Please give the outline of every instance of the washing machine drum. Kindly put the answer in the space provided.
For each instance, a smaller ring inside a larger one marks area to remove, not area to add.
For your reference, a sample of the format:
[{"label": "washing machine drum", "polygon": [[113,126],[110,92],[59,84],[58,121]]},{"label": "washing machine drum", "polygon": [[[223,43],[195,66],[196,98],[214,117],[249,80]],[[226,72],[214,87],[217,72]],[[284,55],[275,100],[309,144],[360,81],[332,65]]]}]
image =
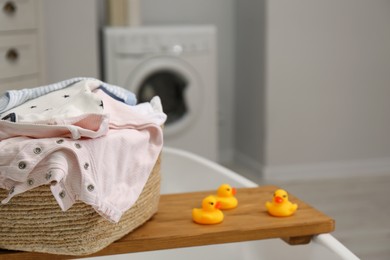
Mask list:
[{"label": "washing machine drum", "polygon": [[159,96],[161,100],[164,113],[167,113],[167,120],[164,126],[164,137],[171,138],[175,138],[180,134],[184,133],[190,128],[197,124],[198,119],[204,108],[203,99],[204,91],[204,87],[196,70],[186,62],[178,57],[173,57],[157,56],[159,57],[144,60],[137,65],[130,73],[127,78],[126,85],[129,89],[135,93],[138,99],[138,103],[150,101],[154,96]]},{"label": "washing machine drum", "polygon": [[169,71],[159,71],[152,74],[145,78],[138,88],[137,97],[139,102],[147,102],[151,100],[154,96],[159,96],[163,105],[164,111],[167,115],[167,119],[166,124],[169,125],[181,120],[185,116],[188,111],[187,103],[185,99],[185,93],[188,83],[182,76],[177,73]]}]

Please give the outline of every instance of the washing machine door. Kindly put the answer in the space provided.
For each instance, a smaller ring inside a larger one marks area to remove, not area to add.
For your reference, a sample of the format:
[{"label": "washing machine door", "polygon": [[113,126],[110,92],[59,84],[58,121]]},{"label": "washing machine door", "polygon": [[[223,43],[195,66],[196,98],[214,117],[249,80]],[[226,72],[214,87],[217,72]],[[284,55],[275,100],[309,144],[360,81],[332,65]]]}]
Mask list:
[{"label": "washing machine door", "polygon": [[164,112],[167,114],[167,120],[163,130],[166,137],[179,134],[187,128],[194,124],[202,109],[201,99],[203,88],[200,78],[192,67],[185,61],[179,57],[165,56],[159,56],[143,60],[142,62],[131,71],[127,79],[126,86],[137,95],[138,103],[150,101],[154,96],[159,96],[161,100]]}]

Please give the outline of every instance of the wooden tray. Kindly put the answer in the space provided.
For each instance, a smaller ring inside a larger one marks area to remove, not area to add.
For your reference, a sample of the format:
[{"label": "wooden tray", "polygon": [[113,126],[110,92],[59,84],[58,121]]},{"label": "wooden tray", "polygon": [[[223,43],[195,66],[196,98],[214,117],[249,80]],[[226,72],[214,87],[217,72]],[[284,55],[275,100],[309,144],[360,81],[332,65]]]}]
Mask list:
[{"label": "wooden tray", "polygon": [[[192,208],[201,206],[202,200],[205,196],[216,193],[213,191],[162,195],[158,213],[148,222],[131,233],[102,250],[88,257],[165,249],[196,246],[263,239],[280,238],[292,245],[304,244],[309,243],[313,235],[332,232],[335,227],[335,221],[289,193],[290,201],[299,205],[298,211],[293,216],[281,218],[269,216],[265,208],[265,201],[271,201],[274,191],[279,188],[275,186],[264,186],[253,188],[242,188],[237,190],[238,208],[224,211],[225,218],[222,223],[215,225],[200,225],[193,223],[191,215]],[[39,253],[0,250],[0,259],[58,259],[81,258]]]}]

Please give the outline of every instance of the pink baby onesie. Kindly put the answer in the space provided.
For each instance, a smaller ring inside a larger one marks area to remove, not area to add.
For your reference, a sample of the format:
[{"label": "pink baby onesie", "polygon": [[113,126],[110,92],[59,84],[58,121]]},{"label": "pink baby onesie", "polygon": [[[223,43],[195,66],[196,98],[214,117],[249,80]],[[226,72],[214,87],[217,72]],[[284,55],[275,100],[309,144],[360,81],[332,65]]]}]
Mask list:
[{"label": "pink baby onesie", "polygon": [[20,136],[26,136],[34,138],[57,137],[66,137],[74,139],[87,138],[96,138],[104,135],[107,133],[109,126],[109,114],[85,114],[77,117],[62,119],[61,122],[57,121],[58,125],[29,123],[16,123],[0,120],[0,141],[9,138]]},{"label": "pink baby onesie", "polygon": [[0,142],[0,150],[3,154],[0,158],[0,187],[9,190],[9,196],[1,202],[6,203],[14,196],[41,185],[52,183],[51,190],[59,205],[64,211],[70,208],[76,200],[80,200],[90,205],[102,216],[113,222],[118,222],[123,213],[133,205],[140,195],[161,150],[163,143],[161,125],[166,121],[166,116],[161,110],[161,102],[157,97],[152,102],[138,105],[134,107],[126,105],[110,97],[101,90],[97,90],[96,95],[104,102],[104,110],[110,118],[110,128],[105,136],[93,139],[86,139],[74,140],[67,138],[45,138],[37,139],[24,136],[9,138]]},{"label": "pink baby onesie", "polygon": [[130,129],[110,130],[106,136],[95,139],[74,140],[63,138],[32,139],[25,137],[13,138],[0,142],[0,149],[5,154],[0,157],[0,187],[9,190],[9,196],[1,202],[6,203],[14,196],[41,185],[53,183],[50,190],[64,212],[78,200],[90,205],[101,215],[112,222],[118,222],[124,212],[130,208],[138,198],[147,180],[161,150],[162,144],[162,136],[160,127],[152,124],[141,129]]}]

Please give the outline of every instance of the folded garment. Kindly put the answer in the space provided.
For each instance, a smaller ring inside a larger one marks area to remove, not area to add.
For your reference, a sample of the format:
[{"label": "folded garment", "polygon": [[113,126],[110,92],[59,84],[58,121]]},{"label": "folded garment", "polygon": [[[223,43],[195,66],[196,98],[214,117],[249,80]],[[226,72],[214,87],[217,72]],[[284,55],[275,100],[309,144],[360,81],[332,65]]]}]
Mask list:
[{"label": "folded garment", "polygon": [[72,117],[77,117],[86,114],[104,114],[104,109],[103,104],[101,99],[91,92],[100,86],[100,82],[96,80],[82,80],[67,88],[51,92],[47,94],[28,101],[12,109],[7,111],[6,116],[1,119],[21,123],[52,124],[57,124],[56,121]]},{"label": "folded garment", "polygon": [[129,209],[137,200],[154,166],[163,146],[163,136],[161,128],[167,117],[162,110],[161,101],[157,96],[150,102],[130,106],[114,98],[106,90],[95,88],[97,80],[82,80],[68,89],[58,90],[29,101],[8,111],[7,117],[0,121],[0,188],[9,190],[9,195],[1,203],[6,203],[16,195],[45,184],[51,184],[51,192],[64,212],[78,200],[90,205],[101,215],[112,222],[118,222],[123,213]]},{"label": "folded garment", "polygon": [[164,124],[168,116],[162,111],[161,99],[157,96],[153,97],[150,102],[141,103],[137,105],[133,106],[128,106],[111,98],[102,91],[101,90],[97,90],[93,92],[101,99],[104,104],[104,112],[110,116],[109,123],[109,128],[113,128],[117,129],[124,128],[134,128],[134,125],[138,127],[152,123],[160,126]]},{"label": "folded garment", "polygon": [[[109,126],[109,114],[86,114],[76,117],[56,121],[56,125],[40,123],[42,124],[30,123],[15,123],[3,120],[0,120],[0,141],[6,139],[21,136],[25,136],[35,138],[58,137],[67,137],[72,139],[89,138],[95,138],[103,136],[107,133]],[[46,123],[52,123],[51,121]]]},{"label": "folded garment", "polygon": [[88,79],[97,81],[98,85],[97,87],[103,90],[113,98],[123,102],[129,105],[135,105],[137,101],[135,95],[131,92],[123,88],[100,81],[96,79],[90,78],[79,77],[66,80],[56,83],[44,86],[19,90],[10,90],[6,92],[0,96],[0,117],[4,117],[3,113],[24,103],[28,101],[58,90],[62,89],[67,88],[80,81]]},{"label": "folded garment", "polygon": [[0,142],[0,149],[3,153],[0,157],[0,188],[9,190],[9,196],[1,202],[6,203],[14,196],[44,184],[52,184],[51,190],[60,207],[65,211],[70,208],[77,199],[92,206],[97,212],[110,221],[118,222],[124,212],[128,210],[138,199],[162,148],[162,131],[159,125],[151,124],[140,129],[112,129],[103,137],[95,139],[89,139],[75,140],[63,138],[50,138],[36,139],[25,137],[11,138]]},{"label": "folded garment", "polygon": [[[8,115],[0,121],[0,140],[20,136],[26,136],[35,138],[56,137],[68,137],[73,139],[88,138],[96,138],[105,135],[109,128],[130,128],[139,127],[144,124],[152,124],[162,125],[165,121],[167,117],[162,111],[161,101],[157,96],[150,102],[143,103],[133,106],[129,106],[113,98],[104,91],[96,87],[97,80],[84,80],[67,89],[53,92],[46,95],[27,102],[20,106],[10,110]],[[94,89],[91,93],[90,89]]]}]

